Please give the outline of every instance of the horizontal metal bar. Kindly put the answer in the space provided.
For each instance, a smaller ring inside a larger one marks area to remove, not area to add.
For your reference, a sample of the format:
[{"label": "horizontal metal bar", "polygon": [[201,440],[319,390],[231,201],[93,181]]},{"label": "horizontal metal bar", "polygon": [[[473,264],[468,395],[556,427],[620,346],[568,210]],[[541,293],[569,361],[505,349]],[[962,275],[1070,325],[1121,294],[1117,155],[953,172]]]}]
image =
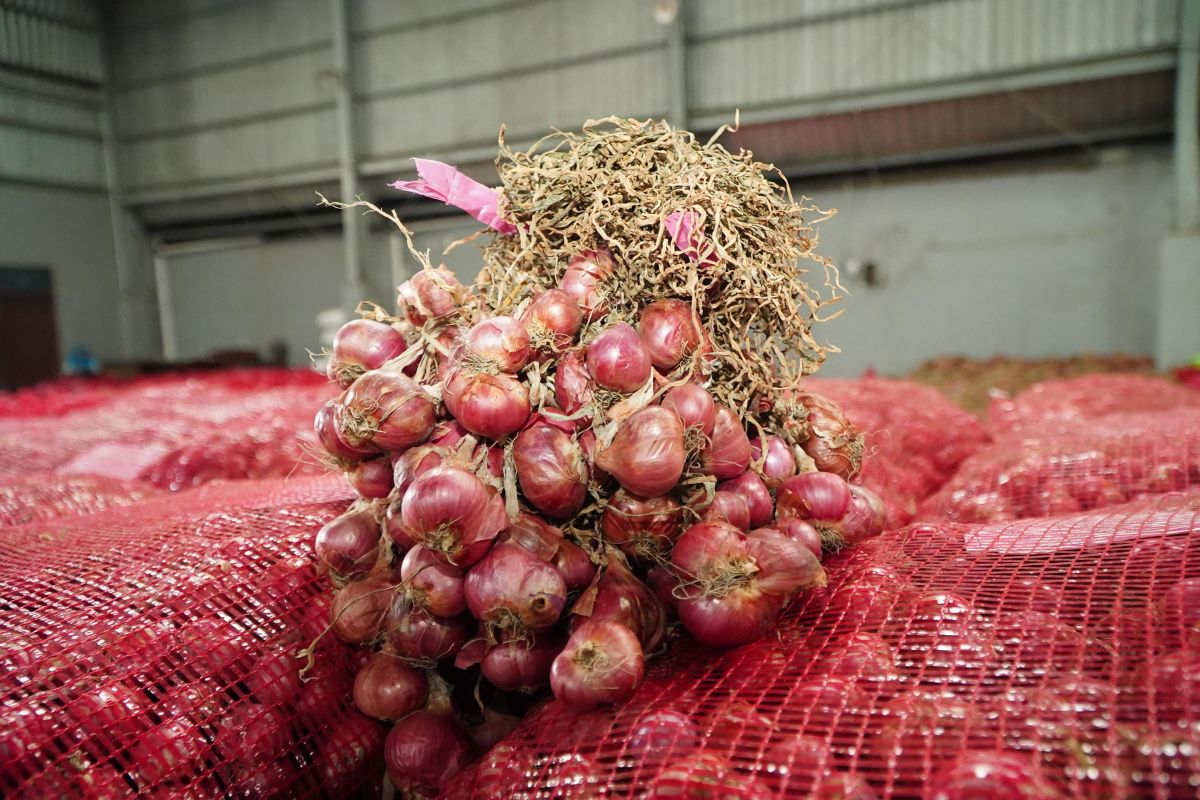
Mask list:
[{"label": "horizontal metal bar", "polygon": [[228,0],[227,2],[217,3],[202,10],[189,10],[182,13],[158,19],[151,22],[145,22],[139,25],[122,25],[118,23],[117,28],[120,33],[129,33],[155,30],[187,24],[197,19],[221,14],[232,8],[239,8],[247,5],[247,0]]},{"label": "horizontal metal bar", "polygon": [[805,16],[796,16],[765,23],[728,28],[709,33],[689,34],[688,43],[703,43],[726,39],[758,35],[776,32],[813,25],[823,24],[857,17],[881,14],[893,11],[901,11],[926,6],[944,4],[953,0],[904,0],[904,2],[882,2],[867,6],[843,9]]},{"label": "horizontal metal bar", "polygon": [[0,67],[0,90],[51,101],[94,109],[98,109],[100,104],[99,93],[97,89],[72,83],[64,83],[59,80]]},{"label": "horizontal metal bar", "polygon": [[167,139],[193,135],[211,131],[255,125],[275,120],[307,115],[316,112],[332,110],[335,105],[334,100],[325,100],[284,109],[265,111],[257,111],[252,114],[224,119],[126,133],[119,138],[122,144],[133,144],[145,141]]},{"label": "horizontal metal bar", "polygon": [[524,7],[546,4],[552,2],[562,2],[562,0],[513,0],[512,2],[500,3],[490,7],[466,11],[453,12],[449,14],[419,20],[407,21],[354,32],[351,38],[357,41],[365,40],[404,31],[414,31],[434,27],[458,24],[467,20],[511,11]]},{"label": "horizontal metal bar", "polygon": [[125,79],[115,85],[116,90],[122,92],[131,91],[190,80],[268,63],[312,52],[331,50],[331,43],[328,39],[270,51],[256,51],[251,54],[219,63],[178,70],[157,72],[153,77]]},{"label": "horizontal metal bar", "polygon": [[139,206],[262,190],[299,187],[320,183],[337,182],[340,173],[336,161],[297,165],[281,170],[273,170],[244,174],[236,178],[215,178],[186,184],[174,183],[152,184],[127,190],[124,200],[127,206]]},{"label": "horizontal metal bar", "polygon": [[43,8],[30,7],[19,3],[15,3],[8,0],[0,0],[0,9],[9,11],[27,17],[88,33],[95,33],[97,28],[95,19],[85,22],[67,17],[54,14]]},{"label": "horizontal metal bar", "polygon": [[64,127],[22,118],[0,115],[0,127],[13,128],[33,132],[57,135],[99,143],[101,139],[98,119],[94,128],[90,129],[75,127]]},{"label": "horizontal metal bar", "polygon": [[102,183],[85,183],[47,177],[45,178],[14,174],[0,170],[0,185],[8,184],[29,187],[73,191],[90,194],[103,195],[107,193],[107,187]]},{"label": "horizontal metal bar", "polygon": [[[761,124],[892,106],[905,105],[1094,80],[1113,77],[1170,70],[1174,67],[1176,55],[1173,49],[1152,51],[1121,57],[1098,59],[1005,72],[953,81],[941,80],[855,92],[845,91],[796,100],[775,102],[740,108],[742,124]],[[735,108],[706,107],[693,110],[692,124],[695,129],[709,130],[732,121]]]},{"label": "horizontal metal bar", "polygon": [[494,83],[543,72],[548,72],[660,50],[665,50],[667,42],[662,40],[603,50],[588,54],[550,60],[501,71],[479,71],[458,77],[369,92],[356,92],[356,99],[369,101],[378,99],[399,97],[484,83]]}]

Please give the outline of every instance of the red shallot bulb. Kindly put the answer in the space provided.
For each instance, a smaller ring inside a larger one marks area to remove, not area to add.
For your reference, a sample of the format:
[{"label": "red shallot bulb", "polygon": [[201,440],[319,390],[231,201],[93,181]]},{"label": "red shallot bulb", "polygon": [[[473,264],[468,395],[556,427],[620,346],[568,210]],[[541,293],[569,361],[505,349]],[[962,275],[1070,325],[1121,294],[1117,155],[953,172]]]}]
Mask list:
[{"label": "red shallot bulb", "polygon": [[809,438],[802,447],[820,471],[833,473],[848,481],[858,475],[862,461],[864,438],[858,428],[848,421],[840,407],[833,401],[819,395],[805,394],[800,397],[800,401],[808,411]]},{"label": "red shallot bulb", "polygon": [[448,450],[453,448],[464,438],[471,433],[456,420],[444,420],[437,423],[431,433],[428,443],[442,447]]},{"label": "red shallot bulb", "polygon": [[379,523],[370,508],[348,512],[325,524],[318,533],[315,542],[315,549],[318,560],[340,578],[351,579],[367,575],[379,557],[381,539]]},{"label": "red shallot bulb", "polygon": [[536,295],[521,315],[521,319],[529,333],[531,344],[535,349],[545,352],[562,352],[570,346],[582,326],[582,312],[579,305],[571,295],[561,289],[551,288]]},{"label": "red shallot bulb", "polygon": [[716,420],[716,406],[710,393],[698,384],[689,382],[670,389],[663,398],[662,405],[673,410],[680,416],[685,428],[696,428],[706,437],[713,437]]},{"label": "red shallot bulb", "polygon": [[717,488],[721,491],[731,492],[738,495],[746,502],[749,509],[749,526],[753,528],[762,526],[768,523],[774,515],[770,491],[761,479],[752,471],[748,470],[737,477],[719,484]]},{"label": "red shallot bulb", "polygon": [[851,499],[850,485],[836,474],[825,472],[808,472],[785,479],[777,489],[777,514],[779,518],[792,517],[807,521],[819,532],[826,548],[837,550],[845,544],[842,529],[842,522],[849,508]]},{"label": "red shallot bulb", "polygon": [[385,370],[366,372],[353,383],[339,399],[335,414],[338,436],[352,448],[368,447],[389,452],[398,452],[425,441],[431,433],[436,420],[434,400],[417,384],[402,374]]},{"label": "red shallot bulb", "polygon": [[636,495],[654,497],[665,494],[677,485],[682,475],[685,463],[684,427],[677,413],[660,406],[649,406],[636,412],[621,423],[611,444],[596,455],[596,464],[616,479],[621,486]]},{"label": "red shallot bulb", "polygon": [[404,797],[418,797],[433,796],[455,775],[465,768],[475,756],[474,747],[468,735],[452,714],[418,711],[397,722],[388,734],[385,742],[384,755],[388,776]]},{"label": "red shallot bulb", "polygon": [[410,536],[403,526],[401,515],[402,499],[396,498],[388,506],[384,514],[382,525],[383,532],[387,535],[401,552],[405,552],[418,544]]},{"label": "red shallot bulb", "polygon": [[471,373],[454,368],[446,375],[443,399],[447,409],[468,431],[495,440],[500,440],[520,429],[528,418],[531,410],[528,390],[522,382],[509,375],[493,375],[485,373]]},{"label": "red shallot bulb", "polygon": [[602,281],[613,274],[614,264],[611,256],[606,250],[585,251],[571,259],[565,272],[559,283],[559,288],[573,298],[578,305],[586,321],[596,321],[608,313],[609,308],[601,285]]},{"label": "red shallot bulb", "polygon": [[381,578],[368,578],[348,583],[335,593],[331,611],[331,630],[341,640],[353,643],[368,642],[377,635],[394,593],[393,585]]},{"label": "red shallot bulb", "polygon": [[634,575],[624,558],[610,549],[608,563],[598,582],[581,595],[572,610],[572,630],[587,620],[609,620],[618,622],[633,632],[646,652],[654,652],[664,640],[667,627],[666,609],[654,591]]},{"label": "red shallot bulb", "polygon": [[565,414],[572,415],[591,404],[594,390],[594,383],[586,367],[584,352],[580,350],[569,350],[559,358],[555,379],[555,401]]},{"label": "red shallot bulb", "polygon": [[360,497],[368,499],[380,499],[388,496],[393,488],[393,471],[391,461],[385,455],[375,458],[358,462],[346,471],[347,478],[351,486]]},{"label": "red shallot bulb", "polygon": [[851,497],[847,510],[842,520],[841,531],[847,544],[852,545],[881,534],[885,530],[887,519],[887,510],[881,498],[874,492],[862,486],[850,485],[849,489]]},{"label": "red shallot bulb", "polygon": [[401,520],[405,533],[415,542],[423,545],[448,563],[464,567],[474,563],[482,557],[498,533],[509,524],[502,499],[471,474],[454,466],[442,466],[417,477],[409,487],[402,504]]},{"label": "red shallot bulb", "polygon": [[771,523],[771,527],[786,536],[804,545],[819,558],[823,551],[821,536],[814,526],[807,522],[793,517],[780,517]]},{"label": "red shallot bulb", "polygon": [[514,373],[519,371],[529,362],[531,355],[530,336],[523,323],[509,316],[498,316],[484,319],[474,324],[462,339],[463,351],[459,358],[471,371]]},{"label": "red shallot bulb", "polygon": [[402,334],[390,325],[375,320],[358,319],[345,323],[335,335],[327,369],[327,376],[342,388],[346,388],[365,372],[378,369],[390,360],[400,355],[406,350],[407,344]]},{"label": "red shallot bulb", "polygon": [[399,496],[403,497],[413,480],[420,475],[439,467],[445,463],[447,456],[446,450],[441,447],[430,444],[424,444],[411,448],[400,455],[394,460],[392,467],[392,482]]},{"label": "red shallot bulb", "polygon": [[589,585],[595,576],[596,568],[585,550],[570,541],[563,540],[550,561],[562,576],[568,592],[581,589]]},{"label": "red shallot bulb", "polygon": [[720,481],[736,477],[746,471],[751,459],[751,445],[738,415],[726,406],[718,405],[716,409],[714,426],[709,445],[702,454],[702,460],[705,471],[713,475]]},{"label": "red shallot bulb", "polygon": [[760,528],[750,533],[746,540],[747,551],[762,570],[756,577],[756,583],[761,590],[769,593],[789,595],[802,589],[825,585],[825,575],[818,556],[805,544],[797,541],[772,528]]},{"label": "red shallot bulb", "polygon": [[797,473],[797,465],[795,457],[787,443],[781,437],[772,435],[767,437],[766,456],[763,456],[762,437],[756,437],[751,444],[752,462],[757,466],[761,460],[761,469],[764,479],[771,485],[776,485],[780,481]]},{"label": "red shallot bulb", "polygon": [[564,643],[558,634],[546,633],[520,637],[509,634],[503,635],[500,642],[489,648],[481,660],[480,665],[483,676],[497,688],[508,691],[532,692],[548,684],[552,664],[557,655],[562,651]]},{"label": "red shallot bulb", "polygon": [[398,287],[398,301],[403,312],[411,324],[418,327],[423,326],[429,319],[440,319],[454,314],[460,307],[464,289],[452,272],[443,268],[436,269],[423,269]]},{"label": "red shallot bulb", "polygon": [[426,610],[439,617],[453,617],[466,611],[464,589],[464,571],[460,568],[446,563],[424,546],[418,545],[407,551],[401,564],[400,573],[407,595],[415,607]]},{"label": "red shallot bulb", "polygon": [[468,607],[475,618],[500,630],[518,631],[529,630],[545,630],[558,621],[565,606],[567,590],[562,576],[553,565],[541,560],[524,548],[512,542],[501,542],[494,545],[484,558],[468,570],[465,583],[465,594]]},{"label": "red shallot bulb", "polygon": [[594,338],[586,349],[586,364],[590,374],[598,386],[615,392],[631,393],[641,388],[650,379],[652,361],[633,327],[625,323],[617,323],[607,328]]},{"label": "red shallot bulb", "polygon": [[621,624],[607,620],[585,622],[573,632],[566,646],[553,663],[550,680],[555,697],[569,707],[578,711],[585,711],[602,704],[623,702],[632,696],[644,674],[644,654],[636,636]]},{"label": "red shallot bulb", "polygon": [[393,720],[402,718],[424,706],[428,693],[428,681],[423,673],[407,665],[394,655],[379,651],[356,674],[353,686],[353,697],[356,707],[364,714],[382,720]]},{"label": "red shallot bulb", "polygon": [[551,424],[538,422],[523,430],[516,438],[513,445],[513,457],[522,494],[529,503],[549,517],[560,520],[572,517],[582,508],[587,495],[588,469],[584,453],[573,437]]},{"label": "red shallot bulb", "polygon": [[702,341],[703,329],[699,318],[689,303],[679,300],[666,299],[653,302],[642,311],[638,325],[638,332],[654,366],[664,372],[674,370],[684,358],[696,351]]},{"label": "red shallot bulb", "polygon": [[617,492],[609,499],[600,521],[600,529],[606,541],[619,547],[631,557],[654,560],[666,556],[683,529],[683,508],[674,498],[665,496],[641,498],[623,489]]},{"label": "red shallot bulb", "polygon": [[388,648],[398,656],[417,662],[441,661],[457,654],[474,634],[474,626],[468,615],[445,618],[412,608],[410,603],[404,598],[397,598],[387,612],[383,625]]},{"label": "red shallot bulb", "polygon": [[700,521],[724,521],[742,531],[748,531],[750,527],[750,506],[740,493],[722,490],[714,493],[711,503],[705,508],[700,517]]},{"label": "red shallot bulb", "polygon": [[344,441],[338,433],[336,414],[340,404],[337,398],[328,401],[320,408],[314,418],[313,430],[320,445],[335,465],[341,466],[358,461],[377,452],[368,447],[352,447]]}]

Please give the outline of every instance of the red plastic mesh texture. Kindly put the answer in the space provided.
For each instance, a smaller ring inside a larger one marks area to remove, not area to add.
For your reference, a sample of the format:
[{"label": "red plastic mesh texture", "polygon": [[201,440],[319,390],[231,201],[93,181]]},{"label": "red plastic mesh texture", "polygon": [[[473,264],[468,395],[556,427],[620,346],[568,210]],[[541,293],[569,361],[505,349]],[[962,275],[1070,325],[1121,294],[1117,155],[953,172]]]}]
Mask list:
[{"label": "red plastic mesh texture", "polygon": [[316,659],[318,679],[301,685],[296,650],[329,621],[325,587],[315,572],[311,541],[321,525],[344,509],[350,494],[341,478],[218,484],[88,516],[0,529],[0,775],[0,796],[11,798],[125,798],[310,797],[377,796],[384,727],[354,711],[348,694],[355,655],[327,637]]},{"label": "red plastic mesh texture", "polygon": [[1114,413],[1165,411],[1177,408],[1200,408],[1200,394],[1193,389],[1160,379],[1138,375],[1116,374],[1094,374],[1075,378],[1045,381],[1035,385],[1010,400],[1002,399],[994,401],[988,409],[987,425],[997,436],[1030,423],[1035,424],[1056,421],[1071,422],[1096,419]]},{"label": "red plastic mesh texture", "polygon": [[1170,411],[1138,413],[1114,413],[1092,420],[1056,421],[1023,424],[965,461],[953,479],[921,506],[920,519],[983,522],[1058,515],[1111,506],[1139,497],[1200,487],[1200,408],[1184,408]]},{"label": "red plastic mesh texture", "polygon": [[[451,798],[670,797],[839,797],[832,788],[858,785],[855,797],[1194,798],[1200,787],[1200,496],[1160,498],[1153,507],[993,526],[916,526],[889,533],[829,562],[830,586],[793,604],[773,637],[720,654],[681,641],[648,668],[646,681],[628,705],[576,715],[554,701],[547,703],[445,793]],[[980,785],[966,780],[980,763],[1003,767]]]},{"label": "red plastic mesh texture", "polygon": [[22,476],[7,476],[0,483],[0,526],[15,525],[73,515],[88,514],[105,509],[129,505],[161,494],[161,490],[149,483],[140,481],[128,481],[98,476],[63,476],[52,473],[34,473]]},{"label": "red plastic mesh texture", "polygon": [[850,420],[868,434],[860,482],[880,495],[888,507],[890,527],[899,527],[912,521],[921,501],[945,484],[961,462],[990,440],[979,420],[954,404],[938,390],[912,382],[877,378],[863,378],[854,380],[810,379],[806,387],[838,402]]},{"label": "red plastic mesh texture", "polygon": [[132,388],[107,404],[59,417],[0,424],[0,473],[20,475],[33,470],[147,480],[160,487],[175,490],[218,479],[261,478],[320,473],[323,468],[305,452],[305,443],[311,441],[311,414],[335,391],[325,381],[306,375],[287,384],[280,375],[273,382],[232,372],[219,379],[209,375]]}]

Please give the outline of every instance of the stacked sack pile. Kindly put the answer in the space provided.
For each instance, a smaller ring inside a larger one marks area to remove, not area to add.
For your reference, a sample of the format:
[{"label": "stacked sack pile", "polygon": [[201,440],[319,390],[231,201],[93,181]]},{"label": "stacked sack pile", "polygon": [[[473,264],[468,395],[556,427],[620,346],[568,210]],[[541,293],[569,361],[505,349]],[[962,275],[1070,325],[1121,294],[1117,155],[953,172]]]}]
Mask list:
[{"label": "stacked sack pile", "polygon": [[[664,649],[676,618],[691,639],[708,646],[731,647],[763,637],[795,595],[826,583],[821,554],[881,533],[886,511],[875,493],[849,483],[859,472],[863,439],[833,402],[804,390],[802,380],[825,356],[809,331],[824,303],[801,279],[800,260],[817,258],[807,209],[765,176],[765,166],[662,124],[612,119],[553,137],[522,154],[501,146],[499,191],[480,186],[445,165],[419,161],[420,180],[396,185],[462,206],[492,229],[481,280],[470,288],[414,250],[425,267],[399,289],[400,317],[371,305],[337,334],[328,373],[345,391],[318,411],[314,427],[330,462],[345,470],[361,500],[319,533],[315,549],[335,588],[331,632],[374,653],[355,678],[355,701],[363,713],[395,723],[384,750],[390,777],[404,792],[432,792],[550,689],[561,704],[577,711],[629,699],[643,679],[646,660]],[[476,723],[474,742],[462,722]]]}]

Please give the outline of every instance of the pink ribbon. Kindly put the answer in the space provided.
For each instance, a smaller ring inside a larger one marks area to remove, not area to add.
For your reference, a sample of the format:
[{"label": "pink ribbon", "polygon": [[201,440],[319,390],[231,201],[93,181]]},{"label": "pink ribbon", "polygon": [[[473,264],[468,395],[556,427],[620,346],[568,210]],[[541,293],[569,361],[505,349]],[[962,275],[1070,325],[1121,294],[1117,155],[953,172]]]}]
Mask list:
[{"label": "pink ribbon", "polygon": [[500,191],[486,186],[468,177],[456,168],[441,162],[427,159],[413,158],[419,179],[411,181],[397,181],[389,184],[394,188],[428,197],[458,208],[499,233],[509,234],[516,232],[516,227],[502,218],[499,212]]},{"label": "pink ribbon", "polygon": [[[705,267],[713,266],[718,263],[718,259],[698,225],[699,213],[692,211],[677,211],[667,215],[664,220],[667,231],[677,248],[687,257]],[[701,252],[707,250],[702,257]]]}]

